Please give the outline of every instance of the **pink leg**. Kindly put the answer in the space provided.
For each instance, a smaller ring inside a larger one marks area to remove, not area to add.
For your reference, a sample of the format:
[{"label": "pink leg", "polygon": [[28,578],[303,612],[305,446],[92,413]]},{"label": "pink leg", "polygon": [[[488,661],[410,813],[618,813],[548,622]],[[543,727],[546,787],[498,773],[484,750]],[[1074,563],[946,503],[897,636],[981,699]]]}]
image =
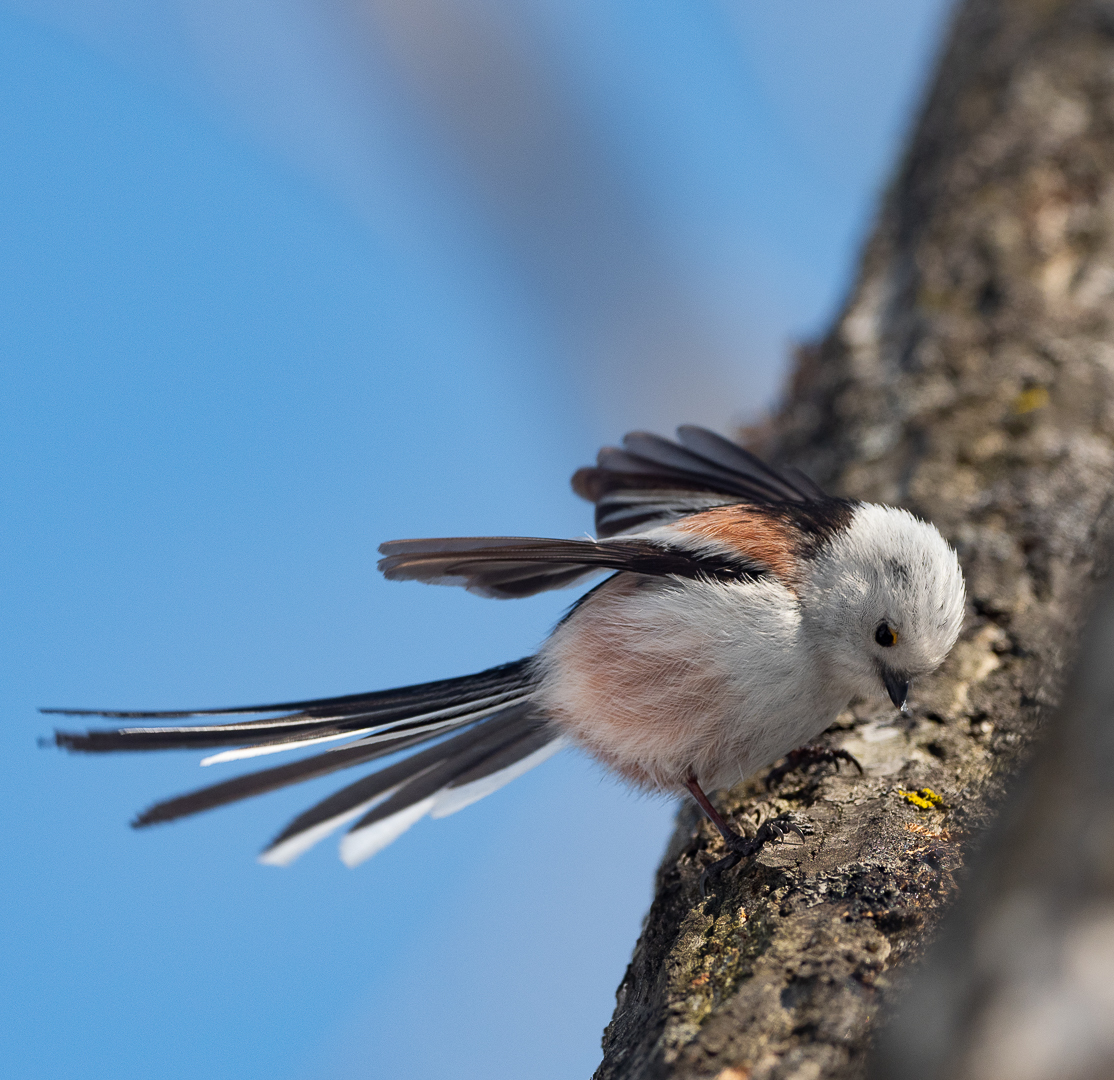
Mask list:
[{"label": "pink leg", "polygon": [[715,808],[697,782],[694,771],[690,770],[685,779],[685,783],[701,808],[726,841],[732,838],[740,839],[739,834],[733,830],[722,816]]},{"label": "pink leg", "polygon": [[735,866],[743,859],[755,855],[767,841],[781,840],[787,832],[793,831],[804,840],[800,828],[790,821],[769,821],[763,824],[753,840],[749,840],[734,830],[712,804],[697,782],[694,771],[690,770],[685,779],[685,783],[701,808],[722,836],[729,853],[706,868],[701,877],[700,886],[702,897],[706,895],[705,889],[708,879],[718,877],[722,872]]}]

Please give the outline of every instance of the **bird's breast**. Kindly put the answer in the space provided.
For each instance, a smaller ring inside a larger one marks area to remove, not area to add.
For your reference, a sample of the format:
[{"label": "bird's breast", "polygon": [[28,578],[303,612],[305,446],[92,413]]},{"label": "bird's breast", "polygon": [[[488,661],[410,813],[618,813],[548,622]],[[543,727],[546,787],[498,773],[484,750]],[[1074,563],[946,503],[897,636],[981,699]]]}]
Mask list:
[{"label": "bird's breast", "polygon": [[799,611],[795,596],[773,578],[737,583],[650,578],[625,573],[614,576],[588,596],[557,629],[538,654],[542,678],[538,703],[575,741],[633,783],[650,788],[676,789],[691,768],[708,787],[725,786],[785,752],[775,747],[801,725],[793,717],[808,708],[811,668],[801,640]]}]

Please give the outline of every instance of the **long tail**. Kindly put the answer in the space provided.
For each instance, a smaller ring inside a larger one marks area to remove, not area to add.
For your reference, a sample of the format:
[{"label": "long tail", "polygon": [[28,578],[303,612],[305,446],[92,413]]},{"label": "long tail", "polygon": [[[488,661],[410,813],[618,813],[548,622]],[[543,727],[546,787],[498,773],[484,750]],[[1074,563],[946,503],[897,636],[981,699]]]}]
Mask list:
[{"label": "long tail", "polygon": [[144,726],[80,732],[55,731],[55,744],[72,751],[92,753],[133,750],[225,748],[201,761],[207,765],[343,740],[344,744],[281,766],[244,775],[155,804],[132,821],[135,828],[169,821],[432,743],[425,749],[377,771],[336,792],[292,821],[260,855],[262,862],[284,866],[345,823],[357,819],[340,845],[342,860],[354,866],[391,842],[423,816],[445,817],[503,786],[560,749],[566,742],[531,702],[538,680],[530,657],[469,676],[374,693],[260,706],[169,712],[131,712],[79,709],[43,709],[43,713],[149,720],[279,713],[278,717],[196,725]]}]

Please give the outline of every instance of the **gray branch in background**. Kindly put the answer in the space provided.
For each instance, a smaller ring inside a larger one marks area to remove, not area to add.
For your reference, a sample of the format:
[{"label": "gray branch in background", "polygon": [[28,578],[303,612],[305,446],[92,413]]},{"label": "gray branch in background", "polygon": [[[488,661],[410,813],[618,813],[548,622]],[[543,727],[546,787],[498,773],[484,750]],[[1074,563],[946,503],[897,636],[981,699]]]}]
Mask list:
[{"label": "gray branch in background", "polygon": [[[593,123],[537,40],[528,14],[511,5],[461,4],[455,0],[332,0],[391,66],[400,84],[466,178],[487,221],[529,289],[553,319],[585,401],[609,402],[602,414],[645,425],[664,416],[679,420],[727,416],[724,406],[747,381],[738,375],[740,340],[723,325],[715,325],[715,306],[699,299],[647,202],[643,204],[599,126]],[[736,416],[748,403],[731,401]]]},{"label": "gray branch in background", "polygon": [[[877,1016],[905,983],[925,979],[926,994],[949,995],[948,982],[912,968],[951,902],[965,859],[979,877],[978,844],[1052,714],[1107,558],[1114,474],[1114,5],[1093,0],[968,0],[959,9],[930,94],[863,258],[859,278],[837,323],[821,345],[802,354],[783,410],[750,441],[776,459],[791,461],[840,494],[907,506],[937,523],[959,550],[969,585],[970,610],[962,637],[942,671],[914,689],[911,717],[899,723],[892,710],[854,705],[826,736],[862,761],[866,773],[792,772],[769,792],[753,781],[720,797],[740,825],[791,812],[806,834],[805,842],[769,848],[702,901],[698,884],[702,868],[723,852],[717,834],[686,810],[659,871],[656,897],[619,993],[597,1080],[662,1077],[755,1080],[860,1076],[866,1068]],[[998,937],[1045,938],[1018,969],[990,944],[978,970],[990,975],[984,1008],[927,1013],[957,1056],[967,1044],[974,1062],[1022,1013],[1066,1006],[1051,986],[1101,981],[1092,964],[1110,944],[1109,909],[1071,906],[1059,928],[1043,925],[1071,889],[1063,861],[1043,862],[1036,852],[1000,875],[1001,898],[1028,896],[1000,917]],[[1063,805],[1038,833],[1069,848],[1095,846],[1077,880],[1093,891],[1110,879],[1110,809],[1089,820],[1082,806],[1100,790],[1086,771],[1066,779],[1071,761],[1082,761],[1070,738],[1046,759],[1030,807],[1047,797]],[[906,1046],[901,1075],[926,1074],[919,1044],[908,1042],[923,996],[886,1043],[891,1064]],[[958,974],[959,993],[980,997],[979,976]],[[1078,724],[1099,710],[1098,695],[1075,706]],[[1104,688],[1109,651],[1090,654]],[[1072,1039],[1051,1029],[1042,1052]],[[1098,651],[1111,639],[1102,628],[1091,636]],[[1006,886],[1029,876],[1036,892]],[[965,1075],[941,1064],[932,1076]]]}]

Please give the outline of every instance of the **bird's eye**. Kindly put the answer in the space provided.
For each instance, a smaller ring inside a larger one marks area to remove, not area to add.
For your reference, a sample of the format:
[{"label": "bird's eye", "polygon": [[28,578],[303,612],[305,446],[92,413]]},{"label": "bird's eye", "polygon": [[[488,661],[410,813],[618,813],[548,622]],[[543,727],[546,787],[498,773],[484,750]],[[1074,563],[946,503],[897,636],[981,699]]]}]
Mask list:
[{"label": "bird's eye", "polygon": [[898,634],[886,622],[882,622],[877,628],[874,636],[877,643],[884,648],[888,648],[894,646],[898,639]]}]

